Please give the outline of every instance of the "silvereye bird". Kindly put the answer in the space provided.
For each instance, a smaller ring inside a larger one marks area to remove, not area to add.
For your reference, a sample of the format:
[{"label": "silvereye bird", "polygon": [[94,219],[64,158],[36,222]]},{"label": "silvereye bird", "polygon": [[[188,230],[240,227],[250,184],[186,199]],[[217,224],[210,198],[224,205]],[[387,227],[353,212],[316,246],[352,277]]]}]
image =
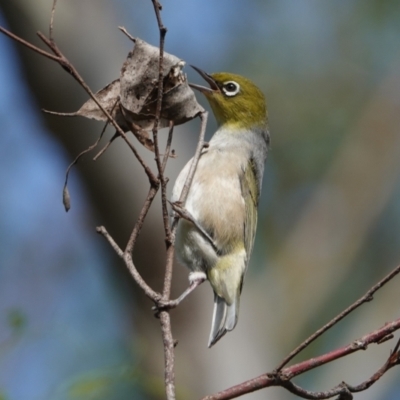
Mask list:
[{"label": "silvereye bird", "polygon": [[[176,247],[178,260],[190,269],[189,281],[195,286],[208,278],[214,292],[214,305],[211,330],[208,347],[213,346],[226,332],[234,329],[238,319],[240,297],[245,273],[247,269],[254,242],[257,222],[257,210],[269,140],[267,109],[264,95],[252,82],[244,77],[229,73],[218,73],[208,74],[198,68],[192,67],[206,80],[210,88],[192,84],[190,85],[204,94],[210,105],[219,126],[206,148],[202,151],[184,208],[187,217],[179,220],[176,238]],[[191,164],[191,159],[180,173],[173,188],[172,202],[178,201]]]}]

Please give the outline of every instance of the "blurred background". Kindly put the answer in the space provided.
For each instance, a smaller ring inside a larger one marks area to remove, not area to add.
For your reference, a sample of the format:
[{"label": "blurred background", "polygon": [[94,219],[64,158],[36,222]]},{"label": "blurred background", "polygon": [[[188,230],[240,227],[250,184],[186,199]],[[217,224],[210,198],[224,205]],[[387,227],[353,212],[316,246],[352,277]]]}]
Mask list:
[{"label": "blurred background", "polygon": [[[206,283],[172,313],[173,337],[180,342],[176,350],[176,379],[178,399],[197,399],[273,369],[294,347],[364,293],[400,262],[400,3],[395,0],[305,0],[189,1],[163,2],[162,18],[168,30],[165,50],[209,72],[226,70],[248,76],[258,84],[268,98],[272,144],[267,162],[260,205],[257,239],[243,292],[238,327],[210,350],[206,348],[212,313],[212,291]],[[120,246],[124,246],[146,195],[147,180],[128,148],[118,139],[98,161],[92,162],[95,151],[83,158],[72,172],[70,182],[72,209],[66,215],[61,200],[65,169],[75,156],[98,138],[102,123],[43,115],[40,108],[66,112],[76,111],[88,97],[61,67],[0,35],[0,400],[89,400],[163,399],[163,355],[159,324],[151,312],[151,302],[143,295],[95,227],[104,224]],[[95,92],[119,76],[119,70],[132,44],[117,28],[123,25],[133,35],[157,45],[158,31],[151,0],[59,0],[55,20],[55,41]],[[360,308],[295,359],[301,361],[347,343],[399,317],[399,282],[397,277],[377,294],[374,301]],[[299,377],[295,381],[310,390],[326,390],[343,381],[356,385],[366,379],[384,363],[394,345],[392,340]],[[0,24],[27,40],[42,47],[35,31],[47,34],[52,0],[0,0]],[[133,256],[139,271],[156,290],[161,290],[165,255],[159,198],[152,208]],[[172,182],[194,151],[200,122],[194,121],[176,129],[173,146],[179,156],[169,162],[167,173]],[[371,388],[355,398],[391,400],[400,398],[399,369],[393,369]],[[296,398],[279,387],[250,394],[245,399],[287,400]],[[187,271],[178,264],[174,271],[173,294],[174,298],[187,286]],[[187,68],[190,81],[201,82],[195,72]],[[153,156],[142,148],[143,155],[154,168]],[[211,116],[207,137],[217,128]]]}]

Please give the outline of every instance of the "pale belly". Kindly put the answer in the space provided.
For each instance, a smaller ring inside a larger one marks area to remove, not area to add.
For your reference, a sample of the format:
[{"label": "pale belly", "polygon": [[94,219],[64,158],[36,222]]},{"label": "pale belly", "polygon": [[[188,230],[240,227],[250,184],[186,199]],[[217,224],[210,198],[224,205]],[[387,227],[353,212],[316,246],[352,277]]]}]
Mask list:
[{"label": "pale belly", "polygon": [[[241,191],[239,176],[242,166],[239,158],[243,154],[223,153],[216,151],[205,153],[200,160],[186,203],[184,207],[211,237],[218,250],[218,254],[210,243],[191,222],[181,219],[177,230],[176,245],[177,255],[180,261],[193,271],[206,271],[214,266],[221,255],[225,255],[236,249],[238,245],[243,244],[244,238],[244,228],[245,206]],[[174,189],[175,195],[181,190],[187,171],[183,170]]]}]

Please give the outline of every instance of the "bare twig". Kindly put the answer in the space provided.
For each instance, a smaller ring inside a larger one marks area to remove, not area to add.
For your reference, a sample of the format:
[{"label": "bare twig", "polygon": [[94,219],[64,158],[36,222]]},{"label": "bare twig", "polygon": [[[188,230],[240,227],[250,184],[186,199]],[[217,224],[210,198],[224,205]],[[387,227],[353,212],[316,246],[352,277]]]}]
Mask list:
[{"label": "bare twig", "polygon": [[[207,146],[204,141],[205,133],[207,124],[208,116],[208,112],[205,111],[199,114],[201,121],[200,133],[197,146],[194,157],[193,157],[190,169],[179,199],[179,202],[184,206],[197,166],[202,151],[205,146]],[[176,224],[177,222],[177,218],[174,222]]]},{"label": "bare twig", "polygon": [[108,232],[104,226],[100,226],[96,228],[97,233],[98,233],[104,236],[119,257],[123,258],[124,254],[124,253]]},{"label": "bare twig", "polygon": [[[175,249],[174,242],[174,233],[176,228],[170,229],[168,234],[170,235],[166,235],[166,244],[167,248],[165,272],[163,290],[163,300],[168,300],[170,297],[173,269],[174,253]],[[166,146],[164,156],[162,162],[162,172],[164,173],[165,169],[169,156],[171,148],[172,138],[174,125],[171,121],[170,128]],[[166,198],[166,185],[161,187],[163,191],[162,196]]]},{"label": "bare twig", "polygon": [[135,44],[136,40],[133,36],[129,34],[125,27],[121,26],[117,27],[132,41],[133,41]]},{"label": "bare twig", "polygon": [[379,379],[391,368],[397,365],[399,365],[400,361],[400,352],[399,354],[400,338],[396,344],[395,348],[394,348],[385,364],[375,373],[368,379],[360,384],[356,386],[351,386],[346,383],[347,388],[353,393],[359,392],[367,389]]},{"label": "bare twig", "polygon": [[49,27],[49,38],[53,43],[54,41],[53,32],[53,28],[55,12],[57,1],[58,0],[54,0],[53,2],[53,6],[52,6],[50,22]]},{"label": "bare twig", "polygon": [[110,146],[115,139],[117,139],[118,136],[117,135],[113,135],[112,139],[111,137],[110,139],[98,153],[93,157],[93,161],[97,161],[97,159],[103,155]]},{"label": "bare twig", "polygon": [[317,400],[328,399],[338,395],[340,399],[344,400],[353,398],[352,393],[363,391],[367,389],[380,379],[389,369],[399,364],[399,353],[398,351],[400,343],[400,339],[399,339],[394,349],[391,353],[388,359],[383,366],[368,379],[357,386],[352,386],[344,382],[329,390],[318,392],[309,391],[304,389],[290,381],[283,379],[279,380],[279,385],[285,388],[291,392],[305,399],[315,399]]},{"label": "bare twig", "polygon": [[132,259],[131,254],[122,251],[122,250],[117,244],[112,237],[108,232],[104,226],[96,227],[96,231],[103,236],[104,236],[119,257],[123,259],[133,278],[138,285],[144,292],[152,301],[156,302],[161,299],[161,295],[150,288],[140,275],[135,266]]},{"label": "bare twig", "polygon": [[137,221],[131,234],[125,249],[124,253],[131,254],[133,250],[134,246],[142,228],[145,218],[157,193],[159,185],[155,186],[152,186],[149,191],[144,204],[140,213]]},{"label": "bare twig", "polygon": [[315,358],[302,362],[290,367],[288,367],[278,372],[278,374],[285,377],[285,379],[290,379],[304,372],[338,359],[360,350],[366,350],[369,344],[374,343],[379,343],[381,339],[392,333],[400,328],[400,319],[396,320],[386,324],[377,330],[365,335],[362,337],[345,346]]},{"label": "bare twig", "polygon": [[397,275],[400,271],[400,264],[379,282],[366,292],[367,293],[310,337],[284,359],[280,366],[270,373],[265,374],[230,388],[215,395],[207,396],[202,400],[225,400],[235,398],[247,393],[267,387],[272,386],[281,386],[304,398],[315,399],[324,399],[339,395],[341,399],[352,398],[351,393],[366,389],[378,380],[387,370],[395,365],[399,364],[399,356],[398,349],[400,345],[399,341],[386,364],[369,379],[356,387],[343,383],[328,391],[322,392],[313,392],[307,391],[290,382],[292,378],[305,372],[362,349],[365,350],[369,344],[374,343],[380,344],[393,337],[392,333],[400,328],[400,319],[394,321],[375,331],[370,333],[346,346],[340,348],[323,355],[294,365],[283,369],[281,368],[304,348],[319,336],[359,306],[364,303],[372,300],[374,293]]},{"label": "bare twig", "polygon": [[170,156],[171,152],[172,136],[173,138],[174,125],[173,121],[170,121],[169,131],[168,135],[167,142],[163,158],[162,163],[162,169],[164,173],[166,166],[166,164]]},{"label": "bare twig", "polygon": [[[97,146],[101,140],[107,127],[109,123],[109,121],[107,121],[104,126],[97,140],[91,145],[86,149],[80,152],[70,164],[66,170],[64,186],[63,190],[63,194],[67,192],[67,188],[69,176],[69,174],[72,168],[79,160],[83,155],[89,152]],[[70,207],[70,202],[66,203],[64,200],[64,205],[66,209],[66,211],[68,211]],[[113,107],[114,108],[116,104],[116,102]]]},{"label": "bare twig", "polygon": [[277,372],[281,370],[288,362],[303,350],[310,344],[325,332],[357,308],[363,304],[372,300],[373,300],[373,294],[377,291],[397,275],[400,271],[400,265],[399,265],[379,282],[366,292],[364,296],[363,296],[346,309],[317,331],[308,338],[289,354],[279,365],[275,370]]},{"label": "bare twig", "polygon": [[56,44],[50,41],[42,34],[38,31],[38,35],[43,41],[55,54],[59,56],[61,61],[58,61],[62,66],[85,90],[96,104],[101,110],[115,128],[120,135],[126,142],[145,171],[151,183],[154,184],[157,182],[157,178],[156,178],[151,170],[144,161],[134,146],[130,142],[127,137],[125,133],[118,124],[108,111],[104,108],[86,83],[75,68],[65,57],[58,48]]},{"label": "bare twig", "polygon": [[[242,395],[264,388],[274,386],[281,386],[295,390],[300,395],[299,386],[287,384],[291,379],[310,370],[348,355],[360,350],[365,350],[369,344],[375,343],[379,344],[381,340],[396,331],[400,329],[400,319],[397,319],[372,332],[345,346],[322,355],[285,368],[278,372],[274,371],[249,380],[213,395],[206,396],[201,400],[226,400],[236,398]],[[330,391],[320,392],[322,397],[303,397],[306,398],[318,398],[323,399],[328,398],[327,393],[331,397],[341,394],[343,390],[340,385]],[[366,390],[362,386],[353,388],[346,384],[346,386],[350,392],[358,391],[353,389]],[[396,352],[397,356],[392,356],[396,362],[393,361],[391,366],[397,365],[399,356],[397,350]],[[307,392],[310,394],[316,394],[313,392]],[[377,381],[376,379],[371,384]],[[385,372],[389,369],[388,367]]]},{"label": "bare twig", "polygon": [[[174,242],[171,238],[171,228],[168,214],[166,188],[167,182],[164,175],[164,169],[159,150],[158,133],[158,127],[161,114],[163,95],[163,64],[165,36],[167,31],[162,22],[160,12],[161,6],[158,0],[152,0],[156,16],[160,34],[159,57],[159,67],[158,86],[156,110],[153,128],[153,137],[155,153],[155,158],[158,171],[158,176],[161,186],[161,192],[162,212],[167,250],[167,254],[163,293],[163,300],[169,300],[172,275],[174,247]],[[169,311],[165,310],[159,313],[164,349],[164,374],[166,394],[168,400],[174,400],[175,398],[174,347],[174,343],[172,335]],[[170,129],[170,140],[172,140],[172,129]]]},{"label": "bare twig", "polygon": [[130,272],[135,281],[138,285],[144,292],[149,299],[156,303],[160,301],[162,297],[161,294],[153,290],[144,280],[139,273],[133,262],[131,253],[124,253],[124,258],[123,256],[124,261]]},{"label": "bare twig", "polygon": [[163,95],[163,68],[164,48],[165,38],[167,31],[166,27],[163,25],[160,13],[161,6],[157,0],[152,0],[152,1],[156,16],[160,34],[159,51],[159,63],[157,97],[157,101],[156,110],[153,128],[153,137],[155,152],[155,158],[158,170],[159,178],[161,185],[161,189],[162,211],[165,234],[167,241],[170,241],[171,230],[170,225],[167,205],[166,190],[166,185],[167,183],[164,176],[159,149],[158,136],[158,127],[161,114]]},{"label": "bare twig", "polygon": [[[100,103],[94,94],[75,68],[61,52],[53,40],[47,38],[40,32],[37,33],[41,39],[52,51],[55,55],[47,52],[33,45],[2,27],[0,27],[0,31],[14,40],[43,56],[57,62],[79,83],[105,115],[121,136],[125,140],[137,159],[144,169],[151,183],[157,182],[157,179],[133,145],[129,142],[125,133],[110,114]],[[55,6],[55,1],[52,5]]]},{"label": "bare twig", "polygon": [[41,49],[12,33],[6,29],[0,26],[0,32],[1,32],[7,36],[28,48],[47,58],[60,63],[61,61],[60,57],[58,57]]},{"label": "bare twig", "polygon": [[[316,392],[307,390],[297,385],[290,381],[281,380],[278,385],[283,387],[292,393],[302,398],[307,399],[317,400],[328,399],[338,395],[341,396],[340,399],[354,399],[351,393],[345,384],[341,383],[341,384],[327,391]],[[345,395],[346,397],[342,397]]]}]

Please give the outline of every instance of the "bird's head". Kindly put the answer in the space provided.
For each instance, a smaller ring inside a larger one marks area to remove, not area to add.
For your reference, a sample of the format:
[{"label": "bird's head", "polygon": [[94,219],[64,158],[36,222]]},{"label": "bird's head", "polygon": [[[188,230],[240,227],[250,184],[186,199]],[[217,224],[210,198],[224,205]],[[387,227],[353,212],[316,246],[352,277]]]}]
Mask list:
[{"label": "bird's head", "polygon": [[221,126],[237,129],[250,129],[256,127],[266,127],[268,117],[265,97],[258,87],[248,79],[239,75],[224,72],[208,74],[198,68],[193,67],[206,81],[210,87],[206,87],[194,84],[190,84],[191,87],[203,93],[209,102],[218,124]]}]

